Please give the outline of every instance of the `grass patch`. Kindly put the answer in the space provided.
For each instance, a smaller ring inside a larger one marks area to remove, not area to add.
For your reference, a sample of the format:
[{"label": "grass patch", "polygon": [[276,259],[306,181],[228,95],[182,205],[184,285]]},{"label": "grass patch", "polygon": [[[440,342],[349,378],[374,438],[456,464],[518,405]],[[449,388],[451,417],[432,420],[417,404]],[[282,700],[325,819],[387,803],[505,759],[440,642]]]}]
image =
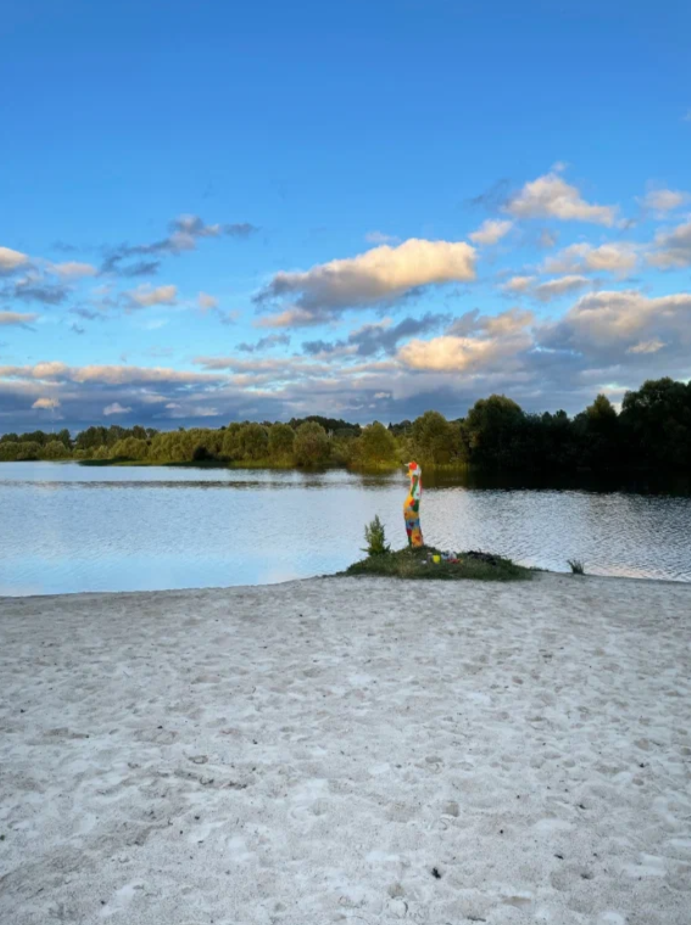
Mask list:
[{"label": "grass patch", "polygon": [[530,570],[517,565],[510,560],[502,557],[473,551],[458,554],[458,562],[433,562],[432,556],[441,555],[440,551],[432,547],[406,548],[400,550],[371,556],[353,564],[342,574],[350,576],[364,575],[388,577],[417,580],[463,580],[468,579],[492,581],[524,580],[532,578]]}]

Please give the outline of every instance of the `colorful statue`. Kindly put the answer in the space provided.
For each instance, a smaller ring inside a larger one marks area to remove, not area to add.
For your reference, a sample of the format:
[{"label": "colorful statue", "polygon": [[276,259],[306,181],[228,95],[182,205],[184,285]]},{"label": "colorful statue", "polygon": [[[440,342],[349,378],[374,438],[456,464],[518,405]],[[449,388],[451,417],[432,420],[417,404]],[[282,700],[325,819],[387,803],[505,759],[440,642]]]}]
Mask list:
[{"label": "colorful statue", "polygon": [[408,495],[404,504],[404,515],[409,546],[414,547],[422,547],[424,543],[420,525],[419,512],[421,489],[421,467],[415,462],[411,462],[407,464],[410,480],[410,486]]}]

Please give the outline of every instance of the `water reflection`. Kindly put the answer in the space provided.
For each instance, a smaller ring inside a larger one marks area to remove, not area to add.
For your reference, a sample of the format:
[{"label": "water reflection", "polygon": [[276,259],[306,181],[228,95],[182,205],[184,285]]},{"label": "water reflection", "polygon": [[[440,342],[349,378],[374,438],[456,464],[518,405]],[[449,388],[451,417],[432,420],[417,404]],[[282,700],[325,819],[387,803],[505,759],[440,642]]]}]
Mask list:
[{"label": "water reflection", "polygon": [[[358,475],[340,470],[318,473],[155,467],[85,467],[72,463],[9,463],[0,465],[0,594],[54,593],[90,590],[127,590],[267,583],[340,570],[359,556],[364,523],[379,513],[395,546],[406,542],[401,509],[407,485],[405,472]],[[648,482],[633,494],[618,483],[591,482],[585,490],[563,480],[547,485],[529,480],[466,473],[461,476],[426,472],[422,519],[426,539],[442,547],[492,550],[529,565],[566,571],[566,558],[580,558],[590,573],[691,580],[691,498],[682,483],[665,486]]]}]

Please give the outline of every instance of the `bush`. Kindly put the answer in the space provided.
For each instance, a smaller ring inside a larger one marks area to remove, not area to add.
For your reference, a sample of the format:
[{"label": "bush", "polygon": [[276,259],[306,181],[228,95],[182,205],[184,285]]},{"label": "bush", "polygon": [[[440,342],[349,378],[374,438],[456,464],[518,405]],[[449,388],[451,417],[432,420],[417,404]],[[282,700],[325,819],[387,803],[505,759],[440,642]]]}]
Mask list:
[{"label": "bush", "polygon": [[385,529],[377,514],[372,521],[365,527],[364,534],[367,547],[361,550],[371,556],[383,555],[390,552],[390,545],[386,543]]},{"label": "bush", "polygon": [[567,564],[571,567],[572,574],[577,575],[584,575],[584,565],[580,560],[576,559],[568,559]]}]

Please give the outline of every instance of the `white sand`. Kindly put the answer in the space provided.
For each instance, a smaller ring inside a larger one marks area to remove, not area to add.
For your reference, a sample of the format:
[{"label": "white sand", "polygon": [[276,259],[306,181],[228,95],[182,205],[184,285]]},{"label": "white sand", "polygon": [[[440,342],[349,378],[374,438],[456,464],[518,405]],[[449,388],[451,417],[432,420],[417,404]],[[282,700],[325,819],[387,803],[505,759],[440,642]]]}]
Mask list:
[{"label": "white sand", "polygon": [[335,922],[460,924],[465,922],[624,925],[689,925],[691,917],[691,585],[541,575],[529,584],[421,584],[374,580],[315,580],[263,588],[0,600],[0,839],[0,922],[4,925],[110,922],[114,925],[328,925]]}]

